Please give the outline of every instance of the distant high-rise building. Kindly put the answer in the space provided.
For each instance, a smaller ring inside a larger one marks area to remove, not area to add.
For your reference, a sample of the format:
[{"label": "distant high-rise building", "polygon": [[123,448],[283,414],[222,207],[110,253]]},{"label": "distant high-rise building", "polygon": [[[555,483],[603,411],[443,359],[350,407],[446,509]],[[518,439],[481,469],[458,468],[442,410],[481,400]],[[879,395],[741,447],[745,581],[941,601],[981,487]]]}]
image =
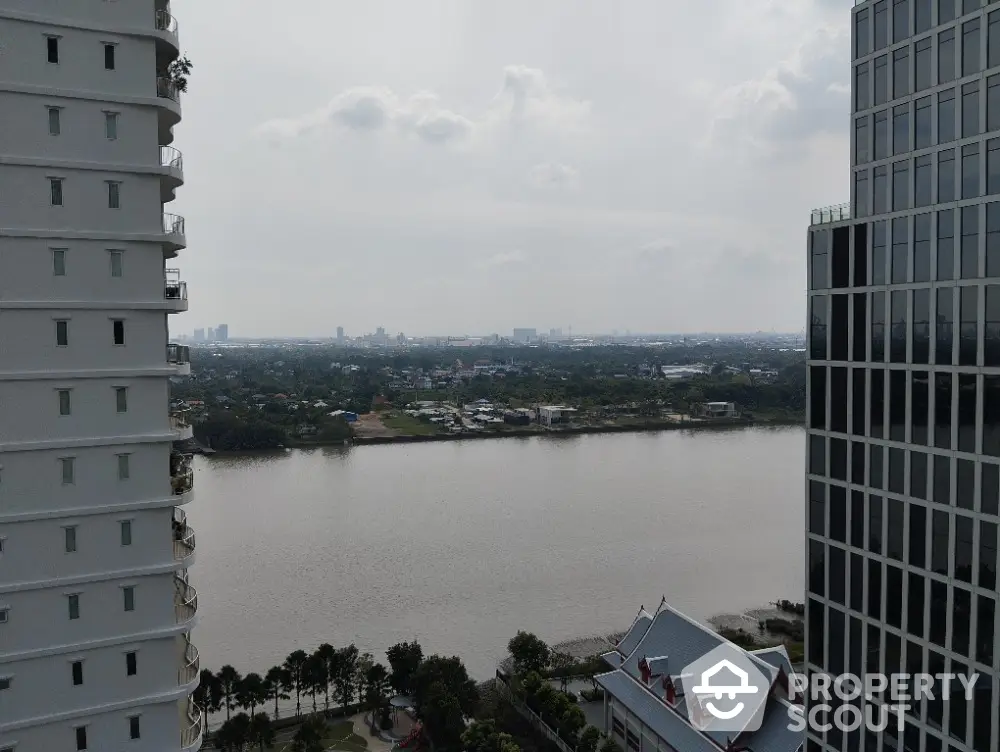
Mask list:
[{"label": "distant high-rise building", "polygon": [[562,338],[562,328],[551,328],[549,334],[549,338],[554,340]]},{"label": "distant high-rise building", "polygon": [[344,329],[342,326],[338,326],[336,331],[337,331],[337,343],[343,343],[345,338],[344,333]]},{"label": "distant high-rise building", "polygon": [[216,330],[216,340],[223,343],[227,342],[229,337],[228,324],[219,324]]},{"label": "distant high-rise building", "polygon": [[524,344],[537,340],[537,330],[534,328],[515,328],[513,331],[513,335],[512,339],[516,342]]},{"label": "distant high-rise building", "polygon": [[209,327],[207,330],[207,340],[210,342],[216,342],[216,333],[214,328]]},{"label": "distant high-rise building", "polygon": [[205,328],[194,329],[194,342],[204,342],[206,338]]}]

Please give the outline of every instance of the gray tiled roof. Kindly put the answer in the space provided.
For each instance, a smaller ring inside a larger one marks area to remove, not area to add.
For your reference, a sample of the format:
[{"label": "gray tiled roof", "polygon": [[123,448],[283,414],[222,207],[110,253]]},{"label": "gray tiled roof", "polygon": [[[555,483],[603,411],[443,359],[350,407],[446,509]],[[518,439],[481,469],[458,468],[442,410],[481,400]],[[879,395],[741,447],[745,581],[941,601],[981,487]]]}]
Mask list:
[{"label": "gray tiled roof", "polygon": [[788,714],[788,704],[773,698],[769,703],[761,728],[749,735],[746,747],[752,752],[796,752],[804,746],[805,739],[804,732],[795,732],[789,729],[791,720]]},{"label": "gray tiled roof", "polygon": [[601,655],[601,658],[613,669],[619,668],[623,659],[619,653],[615,651],[612,651]]},{"label": "gray tiled roof", "polygon": [[640,610],[628,631],[618,644],[617,649],[622,655],[627,656],[633,651],[646,632],[653,620],[653,616],[644,609]]}]

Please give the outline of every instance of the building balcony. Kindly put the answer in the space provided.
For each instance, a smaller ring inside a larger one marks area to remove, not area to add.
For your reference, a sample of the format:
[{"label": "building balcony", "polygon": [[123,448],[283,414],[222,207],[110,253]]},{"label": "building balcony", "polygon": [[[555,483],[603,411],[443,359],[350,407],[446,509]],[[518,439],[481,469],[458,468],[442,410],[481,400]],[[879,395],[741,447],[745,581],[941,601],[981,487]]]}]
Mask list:
[{"label": "building balcony", "polygon": [[812,210],[810,224],[811,226],[843,221],[851,219],[851,210],[850,203],[843,203],[841,204]]},{"label": "building balcony", "polygon": [[179,30],[177,21],[168,10],[155,10],[154,19],[154,28],[158,33],[157,56],[159,60],[165,60],[168,64],[179,55]]},{"label": "building balcony", "polygon": [[184,183],[183,168],[183,155],[178,149],[168,146],[160,146],[161,184],[161,202],[166,203],[174,200],[177,188]]},{"label": "building balcony", "polygon": [[[163,145],[169,145],[173,140],[172,128],[181,121],[181,91],[170,77],[162,75],[156,78],[156,93],[159,106],[158,121],[159,143]],[[165,67],[160,69],[165,71]]]},{"label": "building balcony", "polygon": [[189,347],[176,344],[169,344],[167,347],[166,358],[167,362],[177,368],[177,375],[186,376],[191,375],[190,356],[190,352]]},{"label": "building balcony", "polygon": [[193,470],[191,466],[191,455],[172,452],[170,459],[170,465],[171,487],[173,495],[178,496],[186,494],[193,490]]},{"label": "building balcony", "polygon": [[178,685],[183,686],[189,684],[198,678],[200,667],[200,657],[198,649],[191,643],[189,635],[184,635],[183,647],[181,655],[181,665],[178,671]]},{"label": "building balcony", "polygon": [[175,560],[181,562],[188,560],[194,554],[196,545],[194,531],[187,523],[186,513],[179,508],[175,508],[172,523],[173,549]]},{"label": "building balcony", "polygon": [[174,312],[183,312],[188,310],[188,293],[186,283],[180,279],[180,269],[166,269],[165,273],[164,290],[164,299],[170,303],[169,311]]},{"label": "building balcony", "polygon": [[198,595],[196,589],[186,581],[185,577],[179,576],[175,576],[175,594],[174,598],[175,608],[175,616],[177,624],[183,624],[193,620],[197,613],[198,603]]},{"label": "building balcony", "polygon": [[204,716],[202,712],[193,701],[187,700],[186,707],[181,710],[181,727],[180,742],[181,752],[194,752],[201,749],[203,741],[203,736],[205,729]]},{"label": "building balcony", "polygon": [[170,415],[170,419],[171,429],[176,433],[175,441],[185,442],[193,439],[193,429],[187,416],[183,414],[174,413]]},{"label": "building balcony", "polygon": [[177,251],[186,247],[186,225],[184,217],[169,213],[163,213],[162,218],[162,230],[164,237],[164,247],[167,252],[166,255],[169,258],[176,256]]}]

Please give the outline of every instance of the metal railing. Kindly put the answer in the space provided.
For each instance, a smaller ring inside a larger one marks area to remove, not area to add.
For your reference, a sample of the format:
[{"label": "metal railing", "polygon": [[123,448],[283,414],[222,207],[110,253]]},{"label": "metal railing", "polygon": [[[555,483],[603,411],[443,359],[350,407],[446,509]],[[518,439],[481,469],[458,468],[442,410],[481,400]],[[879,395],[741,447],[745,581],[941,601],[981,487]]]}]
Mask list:
[{"label": "metal railing", "polygon": [[179,471],[175,474],[171,476],[171,484],[173,495],[180,495],[189,492],[193,489],[193,470],[189,468]]},{"label": "metal railing", "polygon": [[185,220],[182,216],[169,213],[163,213],[162,218],[162,228],[165,235],[181,235],[185,234]]},{"label": "metal railing", "polygon": [[184,663],[178,672],[178,685],[185,685],[193,681],[198,675],[200,668],[200,655],[198,650],[189,640],[187,636],[184,637],[186,643],[183,658]]},{"label": "metal railing", "polygon": [[812,210],[811,215],[811,225],[817,225],[851,219],[851,211],[850,202],[837,205]]},{"label": "metal railing", "polygon": [[187,712],[187,718],[190,724],[181,731],[181,749],[187,749],[191,748],[198,744],[203,735],[204,717],[200,708],[192,702],[189,701]]},{"label": "metal railing", "polygon": [[190,557],[194,553],[196,545],[195,534],[194,530],[186,524],[179,525],[175,522],[173,526],[173,535],[174,539],[173,546],[174,556],[175,560],[180,561]]},{"label": "metal railing", "polygon": [[175,616],[178,624],[186,622],[193,618],[197,612],[198,604],[198,595],[195,588],[179,577],[175,577]]},{"label": "metal railing", "polygon": [[180,269],[165,269],[165,299],[170,300],[186,300],[188,299],[186,282],[180,280]]},{"label": "metal railing", "polygon": [[155,11],[154,28],[158,31],[163,31],[175,36],[178,34],[178,24],[175,18],[166,10]]},{"label": "metal railing", "polygon": [[170,423],[172,428],[179,431],[191,428],[191,424],[187,417],[180,414],[172,413],[170,416]]},{"label": "metal railing", "polygon": [[183,170],[183,156],[181,151],[171,146],[160,146],[160,165],[163,167],[173,168],[179,170]]},{"label": "metal railing", "polygon": [[180,102],[180,90],[174,81],[168,77],[161,76],[156,79],[157,95],[160,98],[169,99],[178,103]]},{"label": "metal railing", "polygon": [[167,348],[166,357],[167,362],[176,365],[185,365],[190,364],[190,347],[176,344],[168,344]]}]

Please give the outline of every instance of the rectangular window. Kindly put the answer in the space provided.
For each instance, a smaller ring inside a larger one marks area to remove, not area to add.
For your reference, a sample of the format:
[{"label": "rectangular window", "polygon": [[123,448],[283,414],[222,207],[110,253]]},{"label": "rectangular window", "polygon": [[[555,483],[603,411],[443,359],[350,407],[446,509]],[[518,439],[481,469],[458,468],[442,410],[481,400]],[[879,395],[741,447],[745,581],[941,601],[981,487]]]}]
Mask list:
[{"label": "rectangular window", "polygon": [[[995,457],[1000,456],[1000,376],[984,375],[982,412],[983,416],[983,454]],[[1000,505],[1000,472],[995,465],[982,464],[981,511],[987,514],[997,515]]]},{"label": "rectangular window", "polygon": [[877,292],[872,294],[872,302],[871,317],[872,321],[871,342],[871,357],[873,361],[880,362],[884,362],[885,326],[885,304],[886,294],[883,292]]},{"label": "rectangular window", "polygon": [[822,360],[827,360],[827,324],[828,320],[826,296],[814,296],[811,301],[811,317],[810,321],[811,331],[810,355],[813,359]]},{"label": "rectangular window", "polygon": [[912,357],[912,362],[916,364],[925,364],[929,363],[930,341],[930,288],[913,290]]},{"label": "rectangular window", "polygon": [[117,455],[118,475],[118,480],[126,480],[130,478],[130,454],[122,454]]},{"label": "rectangular window", "polygon": [[914,7],[915,26],[914,33],[917,34],[924,32],[930,29],[932,25],[932,0],[915,0]]},{"label": "rectangular window", "polygon": [[111,278],[121,278],[123,275],[123,251],[119,250],[109,250],[110,259]]},{"label": "rectangular window", "polygon": [[892,220],[892,242],[891,265],[891,282],[895,284],[907,282],[908,248],[908,218],[903,217]]},{"label": "rectangular window", "polygon": [[113,44],[104,44],[104,64],[106,70],[115,70],[115,58],[116,46]]},{"label": "rectangular window", "polygon": [[938,38],[938,84],[946,83],[955,79],[956,65],[955,28],[950,28],[939,33]]},{"label": "rectangular window", "polygon": [[87,740],[87,730],[85,726],[75,728],[76,742],[76,746],[77,752],[81,752],[88,749]]},{"label": "rectangular window", "polygon": [[[871,387],[870,414],[871,436],[875,438],[884,438],[885,410],[885,371],[880,369],[871,370]],[[872,486],[881,487],[881,476],[881,446],[871,445],[870,480]]]},{"label": "rectangular window", "polygon": [[61,109],[57,107],[50,107],[48,110],[48,125],[50,135],[57,136],[61,134]]},{"label": "rectangular window", "polygon": [[966,138],[974,136],[980,132],[979,121],[979,82],[962,85],[962,137]]},{"label": "rectangular window", "polygon": [[[859,362],[866,361],[867,335],[867,299],[865,293],[858,293],[853,296],[854,315],[853,320],[853,347],[852,360]],[[857,381],[854,402],[855,407],[864,406],[864,369],[856,369],[855,378],[860,380],[860,390]],[[856,421],[854,433],[863,433],[864,420]]]},{"label": "rectangular window", "polygon": [[80,599],[78,594],[71,594],[67,596],[68,600],[68,612],[70,620],[76,620],[80,618]]},{"label": "rectangular window", "polygon": [[119,113],[115,112],[105,112],[105,124],[106,138],[109,140],[116,140],[118,137],[118,129]]},{"label": "rectangular window", "polygon": [[889,92],[888,87],[888,55],[883,55],[875,59],[874,64],[874,105],[884,104],[888,99]]},{"label": "rectangular window", "polygon": [[135,610],[135,590],[134,586],[126,586],[122,588],[124,607],[124,611],[130,612]]},{"label": "rectangular window", "polygon": [[874,49],[876,50],[885,48],[888,44],[889,37],[888,30],[888,9],[886,0],[882,0],[874,4]]},{"label": "rectangular window", "polygon": [[873,168],[873,212],[876,214],[882,214],[888,212],[888,167],[884,165]]},{"label": "rectangular window", "polygon": [[974,286],[961,287],[960,300],[960,326],[959,349],[959,365],[976,365],[977,345],[977,308],[978,288]]},{"label": "rectangular window", "polygon": [[[896,363],[905,363],[908,337],[907,312],[907,291],[894,290],[891,294],[890,301],[891,324],[890,335],[890,361]],[[900,420],[905,423],[905,396],[900,405],[891,404],[890,413],[901,413]],[[892,379],[906,376],[904,371],[891,371]],[[902,385],[902,393],[905,394],[905,385]],[[896,440],[903,441],[901,437]]]},{"label": "rectangular window", "polygon": [[865,62],[856,66],[855,73],[855,107],[856,111],[861,111],[867,109],[871,106],[869,62]]},{"label": "rectangular window", "polygon": [[916,42],[915,47],[915,90],[920,91],[931,87],[932,76],[931,52],[932,52],[931,38],[928,37]]},{"label": "rectangular window", "polygon": [[980,20],[978,18],[962,24],[962,67],[963,77],[981,71],[981,60],[980,56],[981,48]]},{"label": "rectangular window", "polygon": [[854,217],[866,217],[869,213],[869,209],[868,174],[868,170],[861,169],[855,173],[855,189],[854,200],[855,204],[854,213]]},{"label": "rectangular window", "polygon": [[119,413],[126,413],[128,408],[127,401],[127,387],[115,387],[116,411]]},{"label": "rectangular window", "polygon": [[902,161],[893,163],[893,173],[892,202],[893,212],[910,208],[910,192],[909,165],[908,161]]},{"label": "rectangular window", "polygon": [[930,154],[915,158],[914,164],[914,207],[929,206],[933,202],[932,193],[932,158]]},{"label": "rectangular window", "polygon": [[893,51],[893,98],[897,99],[910,93],[910,83],[909,54],[907,46]]},{"label": "rectangular window", "polygon": [[[128,546],[132,545],[132,520],[122,520],[120,523],[120,542],[122,546]],[[120,455],[120,457],[127,457],[127,455]]]},{"label": "rectangular window", "polygon": [[938,203],[943,203],[955,200],[955,149],[942,150],[938,154]]},{"label": "rectangular window", "polygon": [[68,526],[64,528],[64,550],[68,553],[72,553],[77,551],[77,528],[74,526]]},{"label": "rectangular window", "polygon": [[956,4],[957,0],[939,0],[938,18],[937,23],[940,25],[956,19]]},{"label": "rectangular window", "polygon": [[987,142],[986,185],[986,193],[990,195],[1000,193],[1000,139],[992,139]]},{"label": "rectangular window", "polygon": [[83,661],[75,661],[71,663],[72,682],[75,687],[83,684]]},{"label": "rectangular window", "polygon": [[987,78],[987,109],[986,126],[988,131],[992,131],[1000,129],[1000,75]]},{"label": "rectangular window", "polygon": [[873,242],[871,285],[881,285],[886,283],[886,256],[887,234],[887,223],[883,221],[873,223]]},{"label": "rectangular window", "polygon": [[979,586],[993,591],[996,587],[997,549],[997,527],[996,523],[980,521],[980,553]]},{"label": "rectangular window", "polygon": [[[984,366],[1000,366],[1000,285],[986,285],[985,290],[985,299]],[[992,428],[984,424],[984,433]]]},{"label": "rectangular window", "polygon": [[909,35],[909,7],[908,0],[894,0],[893,5],[893,43],[905,40]]},{"label": "rectangular window", "polygon": [[869,22],[869,11],[866,9],[858,12],[855,21],[855,58],[863,57],[871,52],[871,42]]},{"label": "rectangular window", "polygon": [[129,731],[130,739],[135,740],[140,738],[140,718],[137,716],[131,716],[129,719]]},{"label": "rectangular window", "polygon": [[914,127],[915,133],[915,149],[921,149],[929,147],[933,145],[932,121],[932,98],[930,96],[916,100],[915,105]]},{"label": "rectangular window", "polygon": [[62,484],[67,485],[74,483],[75,467],[75,458],[60,458]]},{"label": "rectangular window", "polygon": [[977,198],[980,194],[980,155],[978,142],[962,146],[962,175],[961,179],[962,189],[962,199]]},{"label": "rectangular window", "polygon": [[50,186],[50,202],[52,206],[64,206],[63,189],[63,178],[49,178]]},{"label": "rectangular window", "polygon": [[979,205],[974,206],[968,206],[961,209],[961,255],[960,270],[962,279],[973,279],[978,277],[978,267],[979,247],[978,236],[979,214]]},{"label": "rectangular window", "polygon": [[956,122],[955,89],[950,89],[938,93],[938,143],[941,144],[955,140],[957,136]]},{"label": "rectangular window", "polygon": [[66,276],[66,249],[52,249],[53,269],[53,276]]},{"label": "rectangular window", "polygon": [[953,390],[952,386],[953,378],[951,373],[935,373],[935,447],[945,449],[952,449],[952,436]]},{"label": "rectangular window", "polygon": [[877,160],[883,159],[889,156],[889,139],[888,110],[882,110],[875,113],[873,117],[874,123],[874,159]]},{"label": "rectangular window", "polygon": [[[929,386],[930,382],[929,373],[925,371],[913,371],[911,380],[912,408],[911,439],[914,444],[928,446],[929,430]],[[924,292],[929,294],[929,290],[924,290]]]},{"label": "rectangular window", "polygon": [[57,390],[59,410],[59,414],[62,416],[67,416],[71,414],[71,391],[67,389],[62,390]]},{"label": "rectangular window", "polygon": [[60,347],[64,347],[68,346],[68,321],[64,320],[58,320],[55,322],[56,326],[56,345]]},{"label": "rectangular window", "polygon": [[137,653],[133,651],[125,653],[126,663],[126,670],[127,676],[133,676],[137,674]]},{"label": "rectangular window", "polygon": [[931,259],[930,255],[931,239],[931,214],[923,214],[914,216],[913,282],[926,282],[931,280]]},{"label": "rectangular window", "polygon": [[[973,374],[958,374],[958,452],[976,452],[977,377]],[[959,483],[968,488],[967,498],[969,503],[967,508],[972,509],[972,501],[974,494],[974,466],[966,460],[959,460]]]},{"label": "rectangular window", "polygon": [[988,15],[988,31],[987,54],[988,54],[987,67],[992,68],[1000,65],[1000,12],[994,12]]},{"label": "rectangular window", "polygon": [[48,63],[57,64],[59,63],[59,38],[55,36],[46,36],[47,46],[47,59]]},{"label": "rectangular window", "polygon": [[869,140],[870,136],[869,129],[869,120],[868,116],[860,116],[855,121],[855,148],[856,164],[863,164],[871,160]]},{"label": "rectangular window", "polygon": [[901,105],[893,108],[893,154],[898,155],[910,151],[909,105]]},{"label": "rectangular window", "polygon": [[107,181],[108,191],[108,207],[112,209],[120,209],[120,193],[121,183],[117,181]]},{"label": "rectangular window", "polygon": [[113,329],[113,344],[117,346],[121,346],[125,344],[125,331],[124,320],[117,319],[112,321]]}]

